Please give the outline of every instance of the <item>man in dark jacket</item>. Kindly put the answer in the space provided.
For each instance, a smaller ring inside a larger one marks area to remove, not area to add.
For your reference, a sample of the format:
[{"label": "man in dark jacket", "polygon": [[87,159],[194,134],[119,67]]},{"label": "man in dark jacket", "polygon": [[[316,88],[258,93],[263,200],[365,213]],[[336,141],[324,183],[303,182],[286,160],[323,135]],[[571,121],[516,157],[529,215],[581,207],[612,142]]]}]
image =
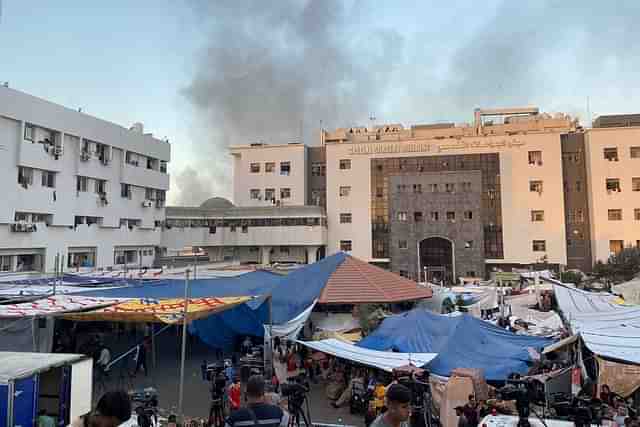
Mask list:
[{"label": "man in dark jacket", "polygon": [[247,405],[232,413],[226,420],[225,427],[252,427],[258,425],[261,427],[287,427],[289,418],[288,414],[279,407],[274,405],[265,403],[265,382],[262,376],[254,375],[249,378],[246,388]]}]

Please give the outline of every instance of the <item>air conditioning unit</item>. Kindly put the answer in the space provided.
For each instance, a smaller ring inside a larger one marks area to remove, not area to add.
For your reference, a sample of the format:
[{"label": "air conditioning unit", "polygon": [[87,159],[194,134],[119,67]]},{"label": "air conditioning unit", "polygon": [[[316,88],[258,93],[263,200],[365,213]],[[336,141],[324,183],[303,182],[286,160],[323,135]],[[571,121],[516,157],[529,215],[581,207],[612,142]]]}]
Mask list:
[{"label": "air conditioning unit", "polygon": [[152,205],[152,201],[150,200],[144,200],[142,203],[142,207],[151,207]]},{"label": "air conditioning unit", "polygon": [[91,156],[91,154],[87,151],[82,151],[80,155],[80,156],[81,161],[86,161],[90,160]]}]

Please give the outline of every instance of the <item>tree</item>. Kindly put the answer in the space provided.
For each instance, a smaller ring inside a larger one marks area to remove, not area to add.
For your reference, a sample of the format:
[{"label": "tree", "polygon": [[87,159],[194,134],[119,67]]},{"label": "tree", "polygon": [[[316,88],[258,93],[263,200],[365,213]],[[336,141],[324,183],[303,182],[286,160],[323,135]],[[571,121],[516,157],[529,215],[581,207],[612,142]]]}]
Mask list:
[{"label": "tree", "polygon": [[609,280],[615,282],[627,281],[633,279],[640,271],[640,248],[634,247],[629,247],[624,249],[619,253],[610,257],[606,264],[598,261],[594,267],[593,272],[595,276],[601,279]]},{"label": "tree", "polygon": [[560,274],[560,280],[564,283],[570,283],[575,284],[577,288],[582,281],[582,274],[578,272],[572,271],[567,271]]}]

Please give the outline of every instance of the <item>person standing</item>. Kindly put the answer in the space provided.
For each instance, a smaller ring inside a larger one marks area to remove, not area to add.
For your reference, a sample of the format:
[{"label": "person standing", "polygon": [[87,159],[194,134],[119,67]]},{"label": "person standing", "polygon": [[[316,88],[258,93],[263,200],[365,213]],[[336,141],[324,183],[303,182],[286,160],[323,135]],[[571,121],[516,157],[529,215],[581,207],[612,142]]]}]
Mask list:
[{"label": "person standing", "polygon": [[463,411],[468,423],[469,427],[475,427],[478,425],[479,421],[478,405],[474,395],[473,394],[468,396],[468,400],[467,404],[463,407]]},{"label": "person standing", "polygon": [[372,422],[370,427],[408,427],[409,425],[408,421],[411,411],[410,412],[411,391],[405,386],[401,384],[394,384],[388,389],[385,400],[386,402],[387,411],[379,416]]},{"label": "person standing", "polygon": [[470,427],[470,425],[464,413],[464,407],[462,406],[458,406],[455,408],[456,416],[458,416],[458,422],[457,426],[460,427]]},{"label": "person standing", "polygon": [[37,419],[37,427],[55,427],[55,419],[49,415],[47,414],[46,410],[43,409],[39,411],[39,415]]},{"label": "person standing", "polygon": [[146,339],[142,343],[138,345],[136,357],[136,366],[134,372],[135,376],[142,367],[144,370],[145,376],[148,376],[147,355],[147,342],[148,338],[144,338]]},{"label": "person standing", "polygon": [[232,413],[227,419],[225,423],[225,427],[237,427],[259,425],[262,427],[287,427],[289,418],[288,414],[279,407],[265,402],[265,382],[263,377],[258,375],[254,375],[249,378],[246,387],[247,405]]}]

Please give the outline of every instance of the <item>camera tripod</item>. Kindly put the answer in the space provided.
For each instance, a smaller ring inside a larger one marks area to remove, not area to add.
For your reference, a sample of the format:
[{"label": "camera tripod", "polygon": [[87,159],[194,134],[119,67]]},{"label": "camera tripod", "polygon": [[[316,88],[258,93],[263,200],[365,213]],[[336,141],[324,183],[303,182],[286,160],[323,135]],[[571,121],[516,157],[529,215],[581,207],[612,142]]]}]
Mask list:
[{"label": "camera tripod", "polygon": [[[306,395],[303,395],[301,400],[300,397],[294,396],[289,397],[288,408],[290,415],[288,426],[291,427],[299,427],[301,418],[304,422],[305,426],[309,427],[312,425],[310,421],[310,413],[308,400]],[[306,414],[303,407],[306,405]]]},{"label": "camera tripod", "polygon": [[224,421],[223,405],[223,400],[221,396],[220,398],[212,399],[209,414],[209,426],[216,427],[223,427],[225,420]]}]

